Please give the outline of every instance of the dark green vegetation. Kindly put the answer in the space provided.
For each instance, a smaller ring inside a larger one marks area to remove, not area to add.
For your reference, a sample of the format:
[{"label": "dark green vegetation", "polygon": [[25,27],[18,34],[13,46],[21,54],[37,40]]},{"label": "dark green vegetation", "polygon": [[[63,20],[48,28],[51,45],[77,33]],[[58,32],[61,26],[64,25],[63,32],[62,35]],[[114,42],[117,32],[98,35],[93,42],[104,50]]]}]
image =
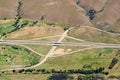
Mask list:
[{"label": "dark green vegetation", "polygon": [[48,80],[72,80],[75,79],[71,76],[66,75],[68,74],[62,74],[64,73],[60,74],[62,73],[58,74],[54,74],[47,79]]},{"label": "dark green vegetation", "polygon": [[119,60],[117,58],[113,58],[109,67],[107,68],[111,69],[116,65]]},{"label": "dark green vegetation", "polygon": [[49,70],[43,69],[25,69],[15,70],[15,69],[11,71],[14,73],[27,73],[31,72],[29,73],[40,74],[52,74],[50,73],[55,74],[63,73],[66,74],[85,74],[83,75],[89,74],[87,75],[92,74],[100,74],[107,75],[110,73],[102,71],[105,69],[101,67],[99,68],[94,70],[90,70],[76,69],[62,70],[57,70],[53,69]]},{"label": "dark green vegetation", "polygon": [[[14,74],[12,75],[22,74],[20,75],[25,74],[31,74],[38,75],[40,74],[43,75],[41,74],[48,75],[50,76],[46,78],[48,79],[43,79],[45,80],[89,80],[90,77],[92,79],[90,80],[99,79],[105,80],[103,79],[105,78],[104,75],[108,75],[108,72],[104,72],[104,70],[103,72],[104,68],[100,68],[102,67],[99,68],[95,70],[82,70],[78,69],[78,70],[73,69],[69,70],[60,70],[58,71],[54,69],[50,70],[42,69],[28,69],[14,70],[7,72],[9,71],[5,72],[7,71],[3,71],[2,70],[1,75],[7,75]],[[53,74],[52,75],[52,76],[49,75]],[[92,74],[95,73],[97,74]]]},{"label": "dark green vegetation", "polygon": [[[78,79],[76,80],[80,80],[80,78],[85,77],[83,78],[88,78],[88,76],[91,77],[96,75],[93,75],[93,73],[97,73],[97,75],[95,76],[102,76],[102,77],[103,79],[104,77],[103,75],[106,75],[108,75],[108,72],[104,72],[103,70],[105,69],[100,67],[101,68],[99,68],[95,70],[82,70],[78,69],[78,70],[73,69],[69,70],[60,70],[58,71],[54,69],[50,70],[42,69],[24,69],[18,70],[6,71],[2,71],[1,73],[2,75],[7,74],[5,75],[14,74],[12,75],[19,74],[35,74],[33,75],[45,74],[43,75],[47,74],[51,75],[52,73],[52,76],[48,77],[47,80],[70,80],[68,79],[73,80],[77,77],[75,77],[76,74]],[[100,78],[100,77],[93,77],[93,79],[96,78]],[[102,75],[100,74],[103,74]],[[72,76],[69,76],[70,75]]]},{"label": "dark green vegetation", "polygon": [[21,20],[23,13],[22,15],[21,8],[23,4],[20,0],[18,3],[17,12],[17,14],[15,19],[15,23],[13,25],[14,27],[19,28],[20,24],[19,26],[20,18]]},{"label": "dark green vegetation", "polygon": [[20,67],[31,66],[37,64],[39,62],[40,58],[38,55],[34,54],[30,51],[24,48],[17,46],[1,45],[0,48],[0,64],[1,68],[0,69],[7,68],[7,69],[11,67],[9,66],[13,66],[16,67],[14,66],[18,67],[16,66]]}]

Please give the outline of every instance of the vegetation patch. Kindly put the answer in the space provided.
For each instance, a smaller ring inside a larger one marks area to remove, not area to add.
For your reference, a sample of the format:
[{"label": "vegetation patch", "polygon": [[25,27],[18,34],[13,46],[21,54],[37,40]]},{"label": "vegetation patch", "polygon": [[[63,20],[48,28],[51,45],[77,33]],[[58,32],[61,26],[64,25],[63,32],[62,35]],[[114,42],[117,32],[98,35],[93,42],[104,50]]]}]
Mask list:
[{"label": "vegetation patch", "polygon": [[[115,49],[92,49],[93,50],[88,50],[80,52],[75,53],[68,55],[66,55],[59,57],[48,59],[49,60],[42,65],[38,67],[40,68],[51,69],[61,70],[59,69],[66,69],[64,70],[73,69],[78,69],[89,70],[99,68],[100,66],[106,69],[104,70],[110,72],[113,70],[114,72],[110,73],[112,74],[117,73],[115,74],[119,74],[119,72],[120,68],[117,66],[113,69],[112,70],[108,70],[108,68],[111,63],[111,59],[115,58],[113,57],[119,58],[120,56],[116,54],[119,54],[119,50]],[[115,72],[114,69],[117,69]],[[119,61],[118,62],[119,64]]]},{"label": "vegetation patch", "polygon": [[28,47],[39,53],[45,55],[46,53],[47,55],[52,46],[46,46],[34,45],[25,45]]},{"label": "vegetation patch", "polygon": [[18,46],[14,46],[10,45],[12,46],[8,45],[1,45],[0,48],[0,65],[2,70],[4,66],[5,69],[5,67],[8,68],[12,66],[14,67],[15,65],[15,68],[17,64],[18,66],[19,67],[31,66],[37,64],[39,62],[40,58],[39,56],[35,54],[24,48]]},{"label": "vegetation patch", "polygon": [[11,25],[14,23],[10,22],[12,23],[1,23],[0,26],[0,37],[6,35],[7,34],[15,28]]}]

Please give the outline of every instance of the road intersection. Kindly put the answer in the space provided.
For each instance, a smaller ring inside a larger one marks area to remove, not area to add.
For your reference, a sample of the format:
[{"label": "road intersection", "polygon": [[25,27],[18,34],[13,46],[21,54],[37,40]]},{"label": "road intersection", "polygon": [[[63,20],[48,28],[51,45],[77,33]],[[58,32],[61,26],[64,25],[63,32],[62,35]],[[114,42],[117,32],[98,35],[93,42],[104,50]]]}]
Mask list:
[{"label": "road intersection", "polygon": [[[103,43],[99,43],[87,41],[80,39],[75,38],[67,35],[68,32],[72,29],[74,28],[70,28],[68,29],[61,35],[51,36],[50,38],[57,37],[59,36],[60,38],[59,40],[55,42],[45,41],[35,41],[38,39],[43,39],[41,38],[26,40],[0,40],[0,44],[6,44],[15,45],[19,45],[26,48],[31,51],[39,55],[40,56],[44,56],[44,59],[39,62],[38,64],[28,67],[20,68],[4,69],[5,70],[10,70],[17,69],[15,70],[20,69],[25,69],[34,68],[38,66],[39,66],[45,62],[46,62],[46,60],[50,57],[57,57],[64,55],[71,54],[77,52],[86,50],[90,49],[99,48],[120,48],[120,44],[115,44]],[[86,48],[81,49],[67,53],[58,55],[56,56],[54,54],[54,52],[58,46],[73,46],[73,47],[77,46],[75,47],[79,46],[86,47]],[[36,45],[52,46],[52,47],[49,51],[47,55],[43,55],[37,52],[26,46],[24,46],[25,44]],[[81,41],[81,43],[77,42],[62,42],[65,37],[73,39],[79,41]],[[106,33],[115,35],[115,34],[116,33],[113,33],[101,30],[94,28],[91,29],[97,29],[95,30],[101,31]],[[91,28],[92,27],[86,26],[87,28]],[[44,38],[48,38],[50,37],[46,37]],[[120,34],[116,34],[117,35],[118,35]]]}]

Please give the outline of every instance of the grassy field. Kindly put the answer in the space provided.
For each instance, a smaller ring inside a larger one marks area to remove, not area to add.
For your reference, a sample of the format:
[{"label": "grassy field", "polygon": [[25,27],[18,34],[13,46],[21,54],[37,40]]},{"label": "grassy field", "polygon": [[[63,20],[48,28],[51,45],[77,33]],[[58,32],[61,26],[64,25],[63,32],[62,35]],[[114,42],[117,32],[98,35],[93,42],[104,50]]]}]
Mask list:
[{"label": "grassy field", "polygon": [[45,46],[33,45],[25,45],[28,47],[32,49],[41,54],[46,55],[48,53],[52,46]]},{"label": "grassy field", "polygon": [[12,26],[13,22],[9,22],[11,23],[0,23],[0,35],[8,34],[10,32],[15,28]]},{"label": "grassy field", "polygon": [[30,66],[35,64],[39,62],[40,57],[37,55],[24,48],[18,46],[14,46],[10,45],[12,46],[8,45],[0,45],[0,63],[1,69],[7,67],[13,66],[17,65],[22,67],[25,66]]},{"label": "grassy field", "polygon": [[[110,64],[112,59],[114,58],[118,58],[120,61],[120,57],[119,50],[115,49],[91,49],[93,50],[88,50],[72,54],[59,57],[54,58],[50,58],[42,65],[37,68],[44,68],[49,70],[50,69],[54,69],[58,70],[63,69],[63,70],[67,69],[65,70],[72,69],[95,69],[100,67],[104,67],[105,69],[105,71],[112,72],[111,74],[110,72],[110,75],[114,74],[119,75],[120,73],[120,69],[118,65],[119,65],[120,63],[120,62],[117,63],[119,64],[115,66],[112,70],[109,70],[108,67]],[[82,67],[86,65],[90,65],[92,67],[86,68],[84,68]]]},{"label": "grassy field", "polygon": [[34,74],[36,75],[30,74],[17,74],[9,75],[3,74],[1,75],[0,76],[0,80],[46,80],[48,76],[49,77],[51,75],[48,74],[36,74],[38,75]]}]

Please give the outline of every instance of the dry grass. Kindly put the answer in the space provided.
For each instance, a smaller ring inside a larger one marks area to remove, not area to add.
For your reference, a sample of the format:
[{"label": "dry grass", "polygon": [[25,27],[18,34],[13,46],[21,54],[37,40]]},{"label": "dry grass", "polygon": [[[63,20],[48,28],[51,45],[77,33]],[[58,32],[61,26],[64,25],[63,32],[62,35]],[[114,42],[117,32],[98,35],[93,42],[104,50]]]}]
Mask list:
[{"label": "dry grass", "polygon": [[[75,34],[81,34],[92,35],[96,36],[100,35],[100,32],[96,30],[90,29],[83,26],[84,27],[81,27],[77,29],[76,28]],[[88,33],[87,34],[87,32],[88,32]]]},{"label": "dry grass", "polygon": [[[41,20],[39,19],[43,16],[45,16],[45,21],[50,22],[70,24],[74,25],[77,24],[87,24],[89,23],[89,19],[83,14],[84,10],[76,5],[75,2],[76,1],[70,0],[49,0],[51,1],[45,0],[36,0],[32,1],[34,0],[29,1],[25,0],[22,0],[24,4],[23,5],[22,12],[23,10],[24,16],[25,18],[34,19]],[[1,17],[13,17],[11,18],[15,17],[16,13],[17,5],[17,1],[15,0],[10,1],[8,0],[1,0],[0,3],[1,4],[0,7],[1,7],[0,10],[1,13],[0,14]],[[8,10],[8,6],[10,6],[9,8]]]},{"label": "dry grass", "polygon": [[112,23],[116,22],[117,19],[120,18],[119,12],[120,14],[120,8],[119,3],[120,5],[120,0],[108,0],[108,2],[109,3],[105,4],[107,0],[80,0],[80,4],[86,8],[86,9],[90,10],[91,9],[95,9],[93,10],[98,11],[103,10],[101,9],[105,6],[103,5],[106,5],[103,11],[104,12],[101,12],[97,14],[96,15],[95,19],[91,22],[94,22],[96,24],[97,23],[104,22],[108,22],[110,24],[114,24]]},{"label": "dry grass", "polygon": [[13,19],[9,19],[7,20],[0,20],[0,24],[3,24],[10,23],[14,21]]},{"label": "dry grass", "polygon": [[96,22],[108,22],[110,24],[114,24],[112,23],[116,22],[116,20],[120,18],[119,12],[120,14],[120,8],[119,3],[120,5],[120,0],[110,0],[106,7],[105,6],[105,10],[101,13],[96,15],[96,17],[94,21],[94,22],[98,23]]},{"label": "dry grass", "polygon": [[80,0],[82,6],[86,7],[88,9],[95,9],[97,11],[101,10],[104,5],[106,0]]},{"label": "dry grass", "polygon": [[81,39],[94,42],[99,42],[112,43],[120,43],[120,37],[119,39],[120,36],[108,34],[109,33],[100,32],[100,31],[88,28],[85,28],[84,26],[79,28],[78,28],[71,31],[69,34],[71,36]]},{"label": "dry grass", "polygon": [[62,28],[58,27],[47,27],[49,26],[41,27],[43,26],[39,27],[36,26],[32,27],[25,27],[15,32],[14,32],[9,35],[8,35],[7,39],[30,39],[44,37],[58,35],[58,34],[62,34],[64,31]]},{"label": "dry grass", "polygon": [[13,1],[7,0],[0,0],[0,17],[4,17],[2,18],[7,17],[11,18],[15,17],[16,13],[16,8],[17,10],[16,6],[17,8],[17,2],[19,1],[15,0],[11,0]]},{"label": "dry grass", "polygon": [[48,74],[39,74],[35,75],[31,74],[20,74],[8,75],[4,75],[4,74],[0,76],[0,80],[46,80],[48,76],[51,76]]},{"label": "dry grass", "polygon": [[120,33],[120,20],[116,22],[111,26],[113,27],[110,27],[110,31],[111,30],[115,32]]},{"label": "dry grass", "polygon": [[[44,22],[45,21],[49,22],[53,23],[53,22],[57,23],[72,24],[70,25],[81,24],[89,24],[90,22],[87,15],[86,17],[85,14],[85,10],[82,8],[76,5],[76,2],[73,0],[49,0],[51,1],[45,0],[33,0],[29,1],[25,0],[22,0],[24,4],[23,5],[22,9],[25,18],[34,19],[40,20],[41,16],[45,16]],[[120,14],[119,16],[120,11],[119,7],[120,9],[119,3],[120,5],[120,0],[109,0],[109,2],[105,8],[106,9],[102,12],[96,15],[95,20],[93,22],[97,23],[98,22],[109,22],[111,24],[115,22],[120,16]],[[11,18],[15,17],[16,13],[17,5],[17,1],[15,0],[10,1],[8,0],[1,0],[0,3],[0,16],[4,18],[4,17],[8,17]],[[81,5],[88,9],[95,9],[97,11],[101,10],[103,7],[106,1],[107,0],[81,0]]]}]

